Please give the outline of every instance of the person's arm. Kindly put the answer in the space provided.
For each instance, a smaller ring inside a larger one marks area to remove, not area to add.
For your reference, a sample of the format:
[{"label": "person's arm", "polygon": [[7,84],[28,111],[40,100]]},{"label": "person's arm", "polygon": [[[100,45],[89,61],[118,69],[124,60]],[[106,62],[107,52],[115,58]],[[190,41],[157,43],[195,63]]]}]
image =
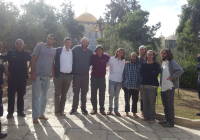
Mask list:
[{"label": "person's arm", "polygon": [[126,79],[126,77],[127,65],[125,63],[125,65],[122,76],[122,83],[124,83]]},{"label": "person's arm", "polygon": [[36,46],[33,51],[31,60],[30,64],[31,68],[31,78],[32,80],[36,80],[36,65],[38,58],[40,54],[41,48],[43,46]]},{"label": "person's arm", "polygon": [[160,64],[157,64],[156,76],[158,76],[161,72],[161,68]]},{"label": "person's arm", "polygon": [[52,67],[52,77],[55,78],[55,64],[53,64]]},{"label": "person's arm", "polygon": [[174,61],[172,60],[171,64],[172,70],[172,75],[167,79],[169,80],[173,80],[181,76],[184,72],[182,67]]},{"label": "person's arm", "polygon": [[10,59],[10,52],[6,52],[8,53],[4,55],[2,55],[2,59],[4,63],[4,67],[5,71],[4,70],[6,78],[8,79],[9,75],[10,75],[8,69],[8,63]]},{"label": "person's arm", "polygon": [[33,55],[31,61],[31,65],[30,63],[31,67],[31,78],[32,80],[36,80],[36,68],[37,56]]},{"label": "person's arm", "polygon": [[55,75],[56,71],[55,73],[56,69],[56,65],[57,53],[58,49],[56,49],[56,53],[55,54],[53,63],[52,68],[52,77],[55,78]]}]

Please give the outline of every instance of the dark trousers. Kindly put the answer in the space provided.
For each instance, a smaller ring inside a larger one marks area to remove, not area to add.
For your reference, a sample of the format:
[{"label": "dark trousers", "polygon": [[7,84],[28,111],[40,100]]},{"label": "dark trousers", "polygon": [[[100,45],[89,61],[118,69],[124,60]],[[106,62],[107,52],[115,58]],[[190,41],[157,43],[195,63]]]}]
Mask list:
[{"label": "dark trousers", "polygon": [[130,112],[130,99],[132,96],[132,111],[133,113],[137,113],[137,104],[139,96],[139,91],[136,89],[131,89],[123,88],[125,95],[124,93],[125,103],[125,112]]},{"label": "dark trousers", "polygon": [[86,105],[87,95],[88,89],[89,79],[89,75],[73,75],[73,94],[74,92],[73,99],[72,110],[77,110],[79,103],[79,95],[81,91],[81,110],[84,110],[82,111],[86,110]]},{"label": "dark trousers", "polygon": [[142,89],[140,88],[139,92],[140,94],[140,109],[142,113],[143,111],[143,105],[142,94],[144,94]]},{"label": "dark trousers", "polygon": [[91,101],[93,108],[93,110],[97,111],[97,92],[99,89],[99,99],[100,111],[104,111],[105,110],[104,106],[105,98],[105,90],[106,86],[105,82],[105,78],[99,78],[91,77]]},{"label": "dark trousers", "polygon": [[174,91],[175,91],[173,88],[172,90],[168,90],[164,92],[161,92],[161,96],[164,109],[165,117],[166,121],[170,123],[170,124],[174,124],[174,114],[175,116],[174,111]]},{"label": "dark trousers", "polygon": [[143,104],[143,111],[144,119],[147,120],[155,120],[156,115],[155,108],[156,99],[157,91],[157,87],[156,87],[149,85],[143,85],[142,88],[142,92],[143,92],[142,96]]},{"label": "dark trousers", "polygon": [[24,112],[24,96],[26,92],[26,80],[22,81],[15,81],[11,79],[9,80],[8,81],[8,96],[7,94],[8,98],[8,114],[12,114],[14,113],[15,97],[16,92],[17,94],[17,111],[19,114]]},{"label": "dark trousers", "polygon": [[72,80],[72,76],[71,74],[67,75],[65,74],[61,74],[57,77],[53,79],[55,80],[52,81],[54,81],[55,93],[54,101],[55,109],[55,113],[64,113],[64,111],[66,100],[66,96]]},{"label": "dark trousers", "polygon": [[0,117],[3,116],[3,104],[2,100],[3,96],[3,90],[1,84],[0,86]]}]

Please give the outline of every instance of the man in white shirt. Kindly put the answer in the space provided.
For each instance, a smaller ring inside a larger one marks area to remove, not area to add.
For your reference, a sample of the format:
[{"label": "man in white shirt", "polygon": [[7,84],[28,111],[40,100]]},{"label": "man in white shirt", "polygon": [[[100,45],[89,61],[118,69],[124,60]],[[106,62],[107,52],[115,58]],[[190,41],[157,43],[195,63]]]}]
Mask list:
[{"label": "man in white shirt", "polygon": [[174,61],[176,60],[173,60],[173,55],[169,49],[166,48],[161,50],[160,54],[162,61],[162,70],[160,83],[161,87],[161,96],[164,109],[165,117],[165,121],[160,122],[161,125],[165,127],[174,127],[174,115],[175,117],[174,108],[174,100],[175,88],[178,88],[179,86],[179,78],[183,73],[184,72],[181,66]]},{"label": "man in white shirt", "polygon": [[59,116],[60,115],[64,115],[64,109],[66,100],[66,96],[72,80],[72,60],[73,56],[71,48],[72,44],[72,42],[70,38],[66,37],[64,40],[64,46],[62,47],[57,48],[56,53],[54,64],[54,77],[55,95],[55,101],[54,99],[55,105],[55,115]]}]

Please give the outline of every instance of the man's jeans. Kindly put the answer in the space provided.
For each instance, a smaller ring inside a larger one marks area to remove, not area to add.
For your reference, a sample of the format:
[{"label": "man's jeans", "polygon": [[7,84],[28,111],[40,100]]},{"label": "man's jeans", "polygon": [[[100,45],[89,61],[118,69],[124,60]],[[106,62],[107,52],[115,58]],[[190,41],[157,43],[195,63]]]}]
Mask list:
[{"label": "man's jeans", "polygon": [[164,109],[165,117],[166,121],[171,124],[174,124],[174,115],[175,117],[174,108],[174,95],[175,89],[170,89],[172,90],[166,90],[168,91],[161,92],[161,97]]},{"label": "man's jeans", "polygon": [[36,119],[41,116],[44,115],[45,110],[46,106],[47,98],[47,92],[49,87],[50,81],[50,77],[42,76],[37,76],[36,81],[35,79],[32,83],[32,115],[33,119]]},{"label": "man's jeans", "polygon": [[113,111],[113,97],[114,99],[114,112],[118,112],[119,97],[120,90],[122,86],[121,82],[116,82],[109,80],[109,111]]}]

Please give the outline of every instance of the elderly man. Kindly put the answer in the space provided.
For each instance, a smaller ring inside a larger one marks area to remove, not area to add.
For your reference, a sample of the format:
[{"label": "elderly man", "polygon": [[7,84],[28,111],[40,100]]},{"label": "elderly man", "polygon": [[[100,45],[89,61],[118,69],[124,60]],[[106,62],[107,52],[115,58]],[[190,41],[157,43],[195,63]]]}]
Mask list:
[{"label": "elderly man", "polygon": [[88,112],[86,109],[86,98],[88,90],[89,78],[89,70],[91,63],[91,58],[93,53],[92,51],[88,49],[89,41],[86,37],[85,37],[81,39],[81,45],[76,46],[72,49],[73,57],[73,91],[74,95],[73,98],[73,102],[72,109],[70,113],[71,115],[77,112],[77,110],[79,102],[79,93],[81,90],[81,109],[83,114],[87,116]]},{"label": "elderly man", "polygon": [[8,61],[8,103],[8,113],[7,118],[9,119],[13,118],[14,109],[15,99],[15,93],[17,93],[17,110],[18,116],[23,117],[25,117],[24,108],[24,96],[26,92],[26,84],[28,76],[28,67],[27,62],[31,60],[31,56],[26,52],[24,50],[24,41],[21,39],[17,39],[15,42],[15,49],[8,52],[6,56],[5,57],[5,61]]},{"label": "elderly man", "polygon": [[53,47],[53,46],[55,42],[55,37],[53,34],[49,34],[47,37],[47,42],[45,43],[41,43],[37,44],[33,51],[32,55],[31,66],[32,89],[32,111],[33,123],[36,124],[38,123],[38,119],[47,120],[49,119],[44,115],[47,101],[47,93],[49,86],[50,82],[50,78],[52,75],[53,66],[54,58],[56,50]]},{"label": "elderly man", "polygon": [[55,104],[55,115],[59,116],[59,115],[63,116],[64,114],[64,109],[66,100],[66,96],[72,80],[72,57],[73,57],[71,48],[72,44],[72,42],[70,38],[66,37],[65,39],[64,37],[64,46],[56,49],[56,53],[55,57],[54,66],[55,73],[54,77],[55,95],[55,100],[54,98]]},{"label": "elderly man", "polygon": [[[147,48],[143,45],[142,44],[139,48],[139,57],[138,55],[140,65],[144,64],[145,62],[146,64],[146,58]],[[141,89],[140,91],[140,107],[142,117],[143,115],[143,102],[142,97],[143,93]]]}]

